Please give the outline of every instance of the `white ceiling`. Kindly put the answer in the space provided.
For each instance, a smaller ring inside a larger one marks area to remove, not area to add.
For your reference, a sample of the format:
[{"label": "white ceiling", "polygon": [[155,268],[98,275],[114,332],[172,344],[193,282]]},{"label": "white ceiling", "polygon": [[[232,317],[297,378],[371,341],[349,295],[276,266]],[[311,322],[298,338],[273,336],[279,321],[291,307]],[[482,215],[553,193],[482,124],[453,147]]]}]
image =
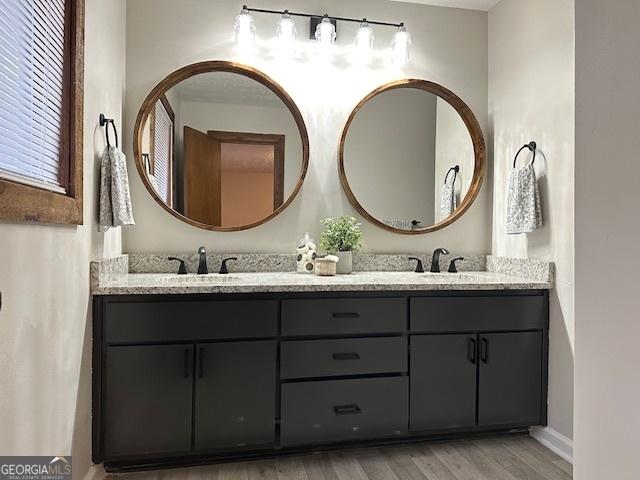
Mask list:
[{"label": "white ceiling", "polygon": [[184,101],[268,107],[283,107],[284,103],[275,93],[257,81],[242,75],[226,72],[211,72],[193,76],[173,87],[179,98]]},{"label": "white ceiling", "polygon": [[390,0],[393,1],[400,2],[421,4],[460,8],[479,10],[487,11],[497,4],[501,0]]}]

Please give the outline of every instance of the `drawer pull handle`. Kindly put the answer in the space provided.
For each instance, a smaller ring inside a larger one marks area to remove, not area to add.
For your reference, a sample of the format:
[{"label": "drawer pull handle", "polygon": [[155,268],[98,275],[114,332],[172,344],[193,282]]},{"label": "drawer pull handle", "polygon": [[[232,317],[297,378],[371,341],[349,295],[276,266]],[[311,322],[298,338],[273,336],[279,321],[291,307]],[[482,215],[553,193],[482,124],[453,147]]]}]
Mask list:
[{"label": "drawer pull handle", "polygon": [[359,354],[357,353],[334,353],[332,356],[334,360],[339,361],[355,360],[359,360],[360,358]]},{"label": "drawer pull handle", "polygon": [[342,318],[348,318],[353,319],[360,318],[360,314],[355,312],[338,312],[332,314],[333,318],[339,319]]},{"label": "drawer pull handle", "polygon": [[358,405],[346,405],[344,406],[334,406],[333,409],[336,416],[343,415],[345,415],[360,414],[362,411]]},{"label": "drawer pull handle", "polygon": [[489,343],[487,339],[482,337],[481,342],[481,349],[480,351],[481,361],[486,364],[488,363],[489,349]]},{"label": "drawer pull handle", "polygon": [[476,340],[472,338],[469,339],[468,348],[468,354],[469,360],[472,364],[476,364],[477,353],[477,349]]},{"label": "drawer pull handle", "polygon": [[190,349],[186,348],[184,351],[184,379],[189,378],[190,374],[190,364],[189,359]]},{"label": "drawer pull handle", "polygon": [[199,354],[200,352],[199,361],[199,378],[203,379],[204,375],[204,357],[205,353],[204,348],[201,348]]}]

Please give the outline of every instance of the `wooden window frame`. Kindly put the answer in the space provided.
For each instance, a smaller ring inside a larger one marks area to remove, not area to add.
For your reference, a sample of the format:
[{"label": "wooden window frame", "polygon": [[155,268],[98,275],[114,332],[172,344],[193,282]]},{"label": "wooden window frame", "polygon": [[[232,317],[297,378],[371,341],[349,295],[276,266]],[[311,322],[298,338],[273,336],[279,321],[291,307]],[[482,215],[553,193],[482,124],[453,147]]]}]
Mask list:
[{"label": "wooden window frame", "polygon": [[[174,182],[175,178],[174,172],[175,168],[175,113],[168,99],[164,93],[159,100],[167,113],[171,121],[171,156],[168,168],[168,181],[170,202],[168,204],[172,209],[176,202],[174,198],[175,188]],[[155,107],[150,114],[149,141],[149,173],[155,177],[155,126],[156,122]]]},{"label": "wooden window frame", "polygon": [[83,122],[84,70],[84,17],[85,9],[84,0],[68,0],[66,4],[64,65],[65,64],[63,95],[64,100],[60,163],[60,179],[67,193],[58,193],[0,178],[0,220],[23,221],[58,224],[83,225]]},{"label": "wooden window frame", "polygon": [[252,145],[272,145],[274,149],[274,211],[281,207],[284,202],[284,172],[285,150],[285,135],[277,134],[269,134],[221,131],[208,130],[207,134],[222,143],[228,143]]}]

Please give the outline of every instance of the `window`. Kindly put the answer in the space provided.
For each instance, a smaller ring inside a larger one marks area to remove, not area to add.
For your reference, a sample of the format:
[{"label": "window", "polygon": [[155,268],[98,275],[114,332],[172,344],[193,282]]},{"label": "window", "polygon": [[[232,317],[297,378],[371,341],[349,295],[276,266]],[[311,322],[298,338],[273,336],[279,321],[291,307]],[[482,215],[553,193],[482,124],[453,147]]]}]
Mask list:
[{"label": "window", "polygon": [[152,174],[154,175],[156,190],[164,202],[169,206],[173,206],[173,196],[174,130],[175,114],[166,96],[162,96],[160,101],[156,103],[152,116],[151,129],[153,141],[151,143]]},{"label": "window", "polygon": [[0,0],[0,219],[70,224],[82,224],[82,151],[83,17],[84,9],[83,0]]}]

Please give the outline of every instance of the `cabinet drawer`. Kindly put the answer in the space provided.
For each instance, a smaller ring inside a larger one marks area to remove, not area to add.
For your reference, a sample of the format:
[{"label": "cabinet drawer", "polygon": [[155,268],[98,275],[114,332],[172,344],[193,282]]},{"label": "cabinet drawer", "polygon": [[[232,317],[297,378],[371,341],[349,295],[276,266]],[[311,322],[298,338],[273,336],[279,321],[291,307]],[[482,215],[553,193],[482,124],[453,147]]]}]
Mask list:
[{"label": "cabinet drawer", "polygon": [[104,335],[107,342],[145,342],[245,338],[274,337],[277,333],[277,301],[232,301],[202,302],[193,301],[189,302],[107,303],[105,309]]},{"label": "cabinet drawer", "polygon": [[548,317],[548,304],[544,295],[533,295],[531,296],[459,297],[415,297],[410,299],[410,328],[412,332],[428,333],[433,332],[453,332],[505,330],[532,330],[545,328],[545,324]]},{"label": "cabinet drawer", "polygon": [[384,333],[394,333],[406,331],[406,300],[402,298],[349,298],[341,299],[283,300],[282,305],[282,333],[287,336],[306,335],[379,334]]},{"label": "cabinet drawer", "polygon": [[408,382],[407,377],[343,380],[283,384],[281,400],[281,442],[283,446],[326,443],[332,441],[346,441],[366,438],[387,437],[405,434],[408,429]]},{"label": "cabinet drawer", "polygon": [[281,379],[350,375],[376,374],[383,373],[398,373],[407,371],[407,339],[402,337],[325,340],[290,341],[281,343]]}]

